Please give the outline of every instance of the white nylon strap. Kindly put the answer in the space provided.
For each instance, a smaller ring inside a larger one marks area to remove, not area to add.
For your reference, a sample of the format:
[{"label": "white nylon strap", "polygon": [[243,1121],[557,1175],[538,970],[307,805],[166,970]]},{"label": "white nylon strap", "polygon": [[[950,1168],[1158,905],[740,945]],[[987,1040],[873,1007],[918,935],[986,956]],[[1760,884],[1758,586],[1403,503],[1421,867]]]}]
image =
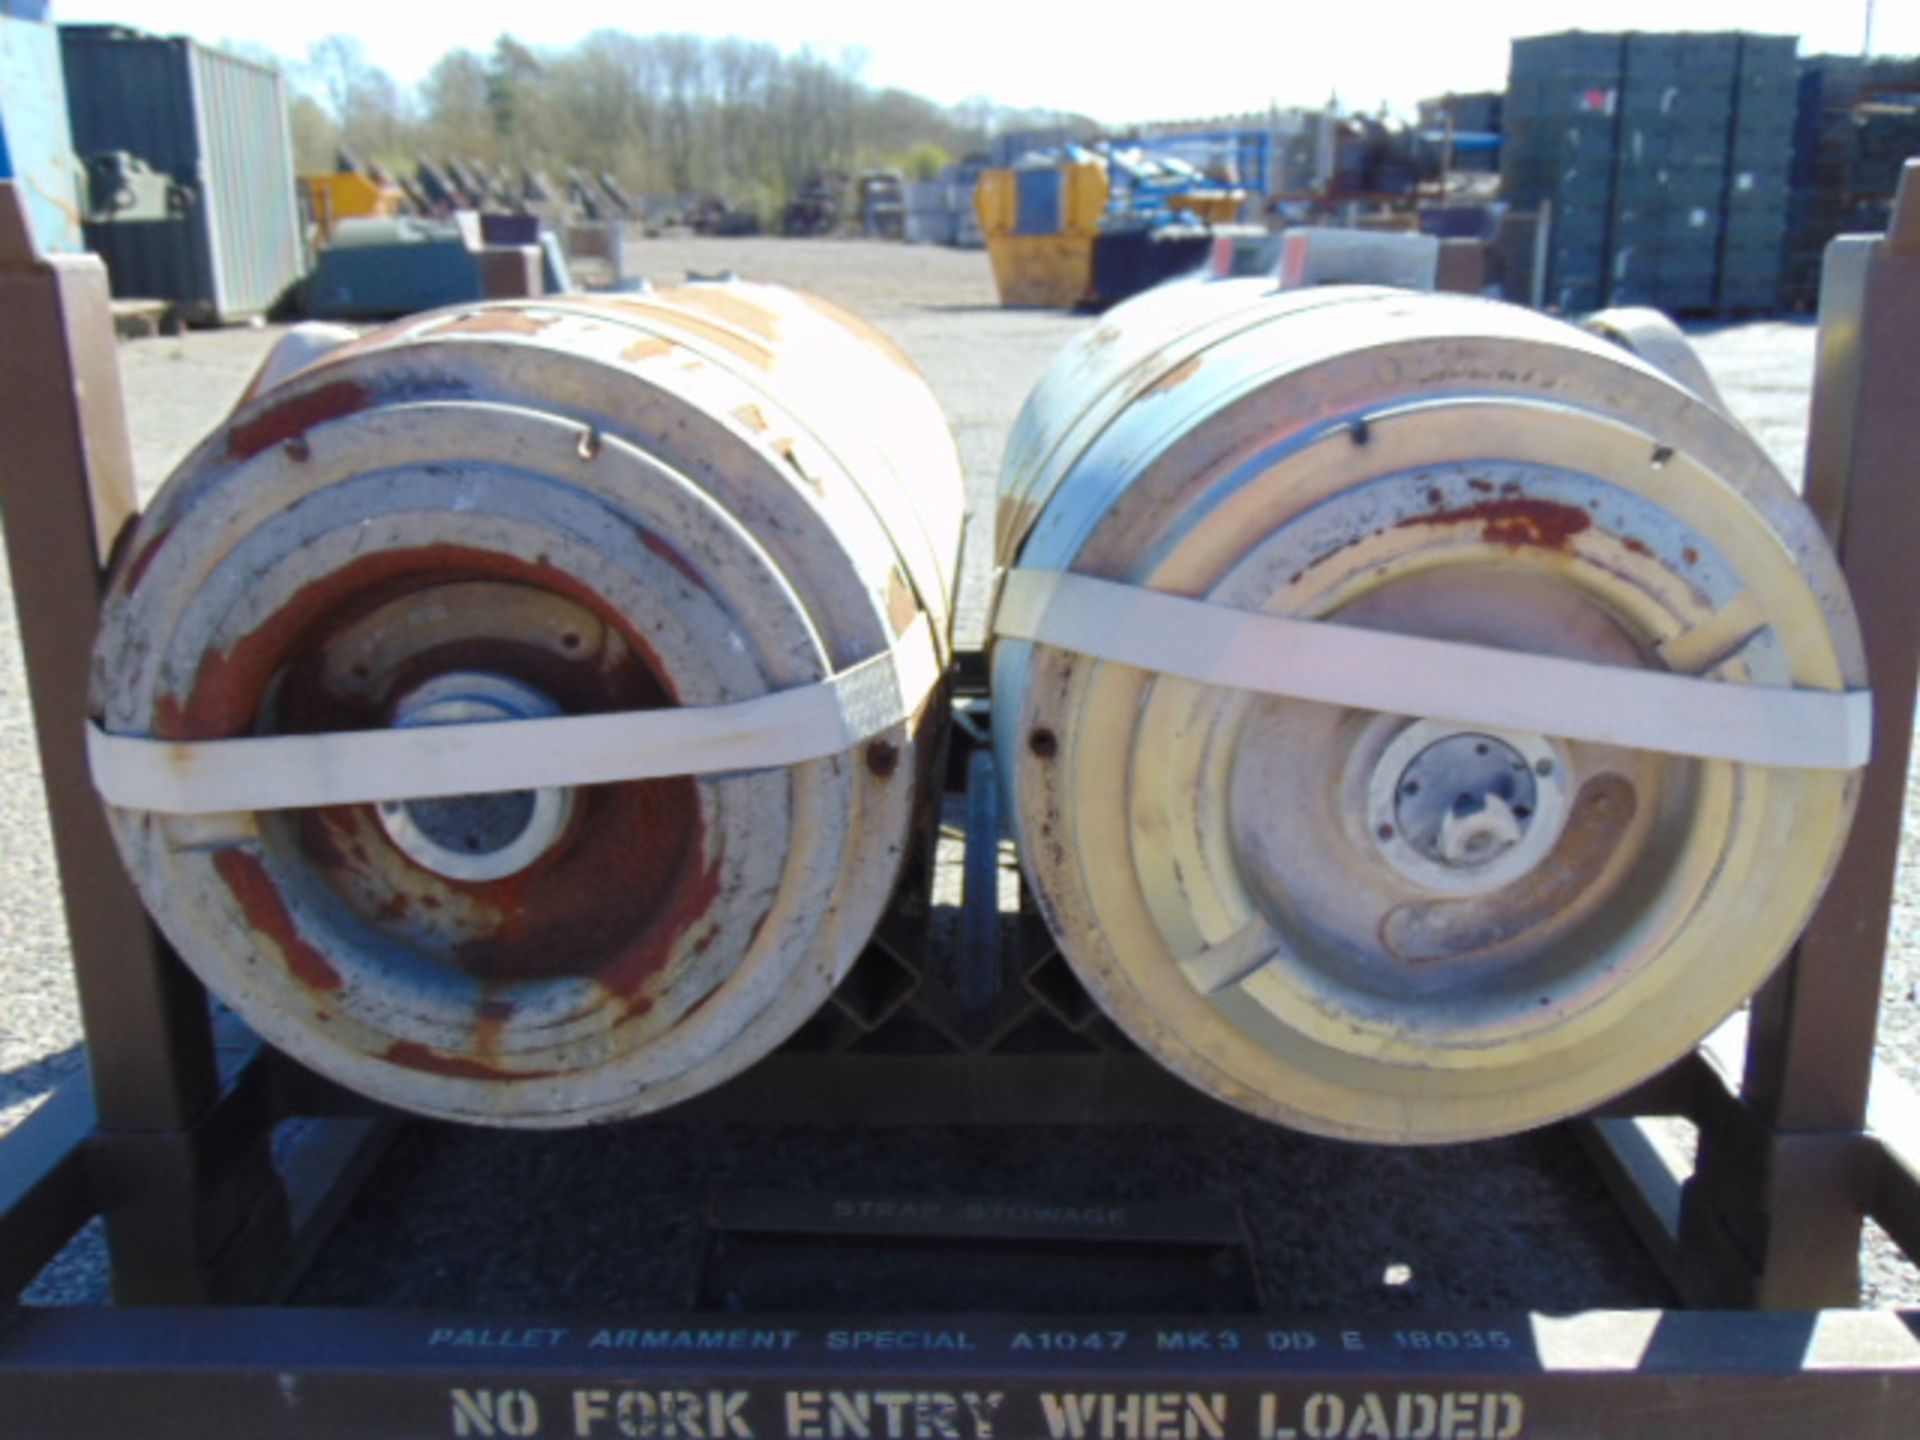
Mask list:
[{"label": "white nylon strap", "polygon": [[995,633],[1187,680],[1380,712],[1515,730],[1679,755],[1789,768],[1852,770],[1865,766],[1871,751],[1871,692],[1829,692],[1731,683],[1244,611],[1082,575],[1015,569],[1006,575],[994,623]]},{"label": "white nylon strap", "polygon": [[923,614],[890,648],[826,680],[736,703],[620,713],[433,725],[328,734],[257,737],[178,743],[88,729],[88,750],[95,786],[111,806],[175,814],[200,814],[407,800],[784,767],[844,752],[916,713],[942,676],[930,624]]}]

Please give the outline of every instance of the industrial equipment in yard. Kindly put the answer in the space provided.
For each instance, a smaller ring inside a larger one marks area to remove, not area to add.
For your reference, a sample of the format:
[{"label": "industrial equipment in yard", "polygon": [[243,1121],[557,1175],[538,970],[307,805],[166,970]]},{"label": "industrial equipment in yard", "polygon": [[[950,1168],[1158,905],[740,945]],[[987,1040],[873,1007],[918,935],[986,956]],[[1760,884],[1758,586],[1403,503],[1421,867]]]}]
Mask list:
[{"label": "industrial equipment in yard", "polygon": [[162,222],[183,215],[192,203],[191,195],[168,177],[152,170],[144,161],[124,151],[112,151],[86,156],[87,198],[85,218],[89,225]]},{"label": "industrial equipment in yard", "polygon": [[1001,481],[1001,596],[992,671],[996,747],[1019,851],[1040,906],[1085,986],[1141,1046],[1207,1092],[1262,1117],[1334,1136],[1408,1144],[1506,1134],[1588,1109],[1677,1060],[1756,990],[1805,925],[1846,837],[1868,733],[1865,656],[1847,587],[1816,523],[1753,439],[1716,405],[1618,346],[1528,311],[1495,302],[1354,287],[1277,293],[1259,279],[1172,285],[1114,311],[1061,355],[1016,423]]},{"label": "industrial equipment in yard", "polygon": [[423,316],[338,349],[253,398],[183,464],[139,522],[108,591],[94,673],[96,772],[134,880],[180,954],[262,1034],[320,1071],[396,1107],[490,1124],[558,1126],[650,1111],[718,1084],[779,1045],[823,1003],[865,945],[901,874],[947,722],[940,696],[963,506],[958,459],[933,396],[897,350],[863,324],[788,290],[727,281],[604,301],[491,306]]},{"label": "industrial equipment in yard", "polygon": [[[0,468],[0,501],[86,1036],[89,1074],[62,1087],[0,1144],[0,1283],[14,1296],[95,1217],[103,1219],[116,1307],[14,1308],[0,1331],[0,1431],[48,1440],[174,1427],[255,1436],[639,1436],[828,1437],[1284,1440],[1287,1435],[1539,1438],[1616,1432],[1640,1440],[1692,1440],[1701,1435],[1907,1437],[1920,1396],[1920,1313],[1855,1311],[1863,1216],[1909,1256],[1920,1255],[1920,1122],[1899,1082],[1873,1078],[1873,1034],[1912,736],[1920,593],[1912,584],[1912,379],[1920,337],[1920,167],[1913,171],[1891,235],[1847,240],[1830,260],[1807,496],[1843,560],[1881,700],[1852,839],[1787,968],[1755,999],[1743,1064],[1725,1035],[1576,1126],[1605,1181],[1688,1309],[1562,1314],[1248,1313],[973,1313],[953,1320],[836,1306],[822,1286],[807,1317],[754,1310],[594,1315],[560,1297],[550,1313],[280,1307],[395,1130],[390,1116],[275,1049],[214,1027],[205,991],[165,952],[121,871],[88,775],[84,723],[100,564],[135,507],[103,274],[93,260],[37,258],[12,187],[0,187],[0,311],[15,342],[0,351],[0,427],[15,440]],[[1195,1125],[1219,1109],[1130,1049],[1076,986],[1036,925],[1004,941],[993,752],[975,744],[965,766],[967,889],[957,954],[907,966],[876,948],[833,997],[836,1021],[677,1113],[758,1123],[1086,1123],[1174,1117]],[[294,464],[330,464],[325,406],[273,441]],[[1647,420],[1695,431],[1691,402],[1630,365],[1622,384],[1662,398]],[[1115,1204],[1089,1218],[1112,1226],[1115,1267],[1138,1260],[1144,1207]],[[791,1237],[819,1224],[767,1210],[731,1218],[729,1237]],[[834,1228],[902,1234],[901,1206],[834,1214]],[[468,335],[482,355],[550,364],[537,340]],[[1664,1115],[1699,1127],[1691,1171],[1655,1139]],[[932,1202],[911,1208],[922,1228],[974,1224]],[[1052,1245],[1059,1218],[1015,1213],[1009,1222]],[[925,897],[906,892],[882,925],[926,919]],[[367,364],[418,342],[405,333],[368,345]],[[911,1045],[876,1044],[913,1016],[927,1022]],[[557,1203],[525,1227],[579,1225]],[[1349,445],[1397,442],[1369,429],[1349,430]],[[1197,1252],[1205,1232],[1161,1233]],[[729,1269],[727,1296],[758,1294]],[[670,1146],[692,1131],[646,1130]],[[1426,1228],[1413,1196],[1393,1201]]]},{"label": "industrial equipment in yard", "polygon": [[389,177],[356,164],[343,154],[339,166],[331,172],[300,177],[299,184],[313,241],[323,245],[342,221],[353,219],[392,219],[402,214],[407,204],[404,192]]},{"label": "industrial equipment in yard", "polygon": [[1202,267],[1215,234],[1239,213],[1246,192],[1213,184],[1191,166],[1170,156],[1157,157],[1147,150],[1102,144],[1090,150],[1071,145],[1059,152],[1037,152],[1010,169],[985,169],[976,182],[974,207],[987,247],[1002,305],[1062,308],[1113,304],[1173,276]]},{"label": "industrial equipment in yard", "polygon": [[782,234],[795,237],[815,237],[833,234],[840,228],[850,179],[843,171],[815,171],[809,173],[800,183],[785,208],[782,219]]},{"label": "industrial equipment in yard", "polygon": [[340,320],[389,319],[437,307],[560,293],[566,286],[548,284],[548,275],[561,280],[564,274],[546,260],[537,223],[529,221],[513,242],[489,243],[484,225],[497,218],[463,210],[451,218],[352,218],[337,221],[300,290],[301,309],[310,317]]},{"label": "industrial equipment in yard", "polygon": [[1093,277],[1093,252],[1110,191],[1104,164],[1085,154],[1066,163],[982,171],[976,182],[974,205],[1002,305],[1060,308],[1075,306],[1087,298]]},{"label": "industrial equipment in yard", "polygon": [[875,169],[863,173],[856,184],[862,233],[872,238],[902,240],[906,238],[907,210],[905,176],[897,169]]}]

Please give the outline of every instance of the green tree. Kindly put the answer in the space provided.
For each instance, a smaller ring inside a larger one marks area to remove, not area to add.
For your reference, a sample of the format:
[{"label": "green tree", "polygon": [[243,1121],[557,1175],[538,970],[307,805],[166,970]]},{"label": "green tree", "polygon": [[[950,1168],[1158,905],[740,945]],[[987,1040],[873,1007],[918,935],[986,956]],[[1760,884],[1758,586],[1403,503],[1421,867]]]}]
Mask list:
[{"label": "green tree", "polygon": [[289,98],[288,119],[294,155],[295,173],[301,175],[329,174],[335,169],[340,140],[339,126],[321,103],[305,93],[294,92]]},{"label": "green tree", "polygon": [[492,163],[499,158],[492,119],[490,78],[486,64],[470,50],[452,50],[437,63],[421,86],[421,122],[416,139],[434,154],[476,154]]},{"label": "green tree", "polygon": [[936,180],[951,163],[951,156],[943,147],[933,141],[922,141],[913,145],[907,150],[901,168],[908,179],[922,181]]},{"label": "green tree", "polygon": [[511,36],[503,33],[497,41],[487,69],[487,103],[494,131],[506,151],[512,152],[528,126],[530,113],[537,102],[537,89],[544,67],[531,49]]}]

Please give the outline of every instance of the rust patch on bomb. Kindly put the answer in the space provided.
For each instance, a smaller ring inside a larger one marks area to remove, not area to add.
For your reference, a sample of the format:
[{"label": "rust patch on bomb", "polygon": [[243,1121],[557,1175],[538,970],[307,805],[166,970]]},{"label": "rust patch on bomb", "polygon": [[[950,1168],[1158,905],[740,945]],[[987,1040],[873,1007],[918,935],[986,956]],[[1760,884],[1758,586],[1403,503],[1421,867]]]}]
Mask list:
[{"label": "rust patch on bomb", "polygon": [[[705,918],[721,894],[722,865],[718,857],[703,868],[671,850],[688,835],[688,826],[669,822],[666,844],[653,843],[642,830],[622,824],[624,844],[580,844],[565,863],[470,887],[498,909],[503,919],[494,933],[457,945],[454,957],[462,970],[488,984],[520,983],[562,977],[592,979],[633,1012],[635,1001],[651,998],[656,980],[667,970],[679,939]],[[609,816],[606,823],[615,824],[632,816]],[[621,789],[642,790],[647,781]],[[678,799],[671,789],[661,799]]]},{"label": "rust patch on bomb", "polygon": [[736,356],[761,371],[771,371],[774,365],[774,353],[768,346],[708,318],[680,310],[662,307],[648,318],[661,328],[707,344]]},{"label": "rust patch on bomb", "polygon": [[1591,528],[1593,519],[1584,508],[1545,500],[1511,497],[1479,502],[1472,505],[1413,516],[1398,523],[1400,527],[1481,524],[1483,541],[1511,549],[1537,548],[1553,550],[1569,550],[1573,537]]},{"label": "rust patch on bomb", "polygon": [[[387,705],[424,675],[472,667],[523,675],[570,713],[615,713],[676,703],[660,667],[624,619],[585,587],[545,565],[457,547],[427,547],[365,558],[304,590],[230,651],[205,654],[183,699],[163,696],[155,705],[155,732],[170,739],[214,739],[255,730],[266,698],[274,696],[272,728],[284,734],[376,728],[387,723]],[[572,824],[554,848],[520,874],[492,882],[462,883],[424,874],[395,853],[372,806],[329,807],[295,814],[304,852],[342,900],[370,923],[492,985],[584,976],[604,985],[630,1014],[679,952],[677,938],[700,922],[722,889],[720,857],[707,855],[697,782],[685,776],[582,788]],[[324,681],[326,637],[397,599],[446,584],[477,579],[527,584],[570,598],[627,643],[616,666],[599,651],[578,656],[458,637],[406,661],[376,689],[337,695]],[[240,858],[235,887],[261,930],[299,942],[264,874],[253,886]],[[322,956],[308,947],[289,951],[289,960],[312,986],[339,985]]]},{"label": "rust patch on bomb", "polygon": [[340,380],[277,402],[266,411],[228,430],[227,449],[229,459],[240,463],[303,434],[319,425],[341,419],[366,409],[375,398],[371,389],[360,382]]},{"label": "rust patch on bomb", "polygon": [[674,349],[673,343],[658,337],[650,336],[634,342],[621,352],[623,359],[633,362],[639,362],[671,354]]},{"label": "rust patch on bomb", "polygon": [[561,318],[553,314],[536,314],[517,307],[489,308],[463,313],[418,332],[423,338],[469,334],[506,334],[524,336],[538,336]]},{"label": "rust patch on bomb", "polygon": [[780,338],[776,318],[765,309],[725,285],[690,284],[665,292],[662,298],[677,306],[702,312],[764,341],[775,342]]},{"label": "rust patch on bomb", "polygon": [[371,554],[307,586],[265,622],[226,651],[204,652],[185,700],[163,694],[155,704],[154,735],[169,740],[220,739],[248,732],[276,671],[302,648],[315,626],[361,608],[370,609],[399,592],[460,580],[491,580],[523,584],[563,596],[611,624],[656,676],[665,673],[644,637],[595,592],[558,567],[447,544]]},{"label": "rust patch on bomb", "polygon": [[1381,529],[1376,529],[1342,541],[1331,548],[1317,555],[1304,566],[1289,577],[1288,585],[1296,585],[1312,571],[1355,547],[1377,538],[1385,531]]},{"label": "rust patch on bomb", "polygon": [[701,591],[708,591],[709,587],[702,576],[681,553],[667,541],[652,531],[636,525],[635,531],[646,548],[669,565],[680,575]]},{"label": "rust patch on bomb", "polygon": [[173,533],[171,526],[163,530],[142,548],[129,565],[126,577],[126,589],[129,594],[137,590],[147,572]]},{"label": "rust patch on bomb", "polygon": [[826,491],[822,480],[808,472],[800,458],[795,440],[791,437],[780,437],[770,442],[771,446],[781,457],[797,478],[817,495],[824,497]]},{"label": "rust patch on bomb", "polygon": [[1203,362],[1202,357],[1196,355],[1158,379],[1145,393],[1151,395],[1169,392],[1178,388],[1191,379],[1201,369]]},{"label": "rust patch on bomb", "polygon": [[231,847],[216,854],[212,865],[232,894],[250,928],[273,941],[280,950],[290,975],[305,987],[318,993],[335,993],[345,988],[343,979],[327,957],[302,937],[275,881],[260,860],[246,851]]},{"label": "rust patch on bomb", "polygon": [[920,614],[919,604],[910,584],[901,569],[896,565],[889,573],[887,596],[887,610],[892,631],[897,636],[905,634]]},{"label": "rust patch on bomb", "polygon": [[559,1072],[547,1070],[510,1071],[467,1057],[450,1055],[412,1041],[398,1040],[389,1045],[383,1053],[384,1059],[409,1069],[459,1079],[470,1079],[492,1082],[529,1080],[549,1077]]}]

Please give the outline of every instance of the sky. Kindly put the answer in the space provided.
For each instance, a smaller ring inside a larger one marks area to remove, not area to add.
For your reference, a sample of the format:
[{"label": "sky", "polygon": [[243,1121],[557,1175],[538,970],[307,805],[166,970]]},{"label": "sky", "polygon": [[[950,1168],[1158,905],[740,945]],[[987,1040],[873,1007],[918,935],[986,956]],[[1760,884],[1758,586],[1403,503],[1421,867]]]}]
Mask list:
[{"label": "sky", "polygon": [[[1424,95],[1503,88],[1511,37],[1570,29],[1738,29],[1802,36],[1802,54],[1861,51],[1870,0],[1488,0],[1303,4],[1139,6],[955,0],[945,6],[868,0],[706,0],[669,7],[619,0],[459,0],[449,7],[408,0],[330,0],[324,5],[278,5],[269,0],[53,0],[53,15],[62,22],[111,21],[212,42],[244,40],[297,60],[313,41],[335,32],[360,38],[371,60],[406,85],[416,85],[450,47],[486,50],[505,31],[538,48],[565,48],[596,29],[736,35],[835,56],[851,50],[865,56],[862,78],[875,87],[898,86],[947,105],[982,96],[1008,106],[1079,112],[1109,124],[1249,112],[1275,105],[1320,105],[1333,94],[1350,109],[1371,110],[1386,102],[1403,112]],[[1879,54],[1920,54],[1920,0],[1873,0],[1873,52]]]}]

